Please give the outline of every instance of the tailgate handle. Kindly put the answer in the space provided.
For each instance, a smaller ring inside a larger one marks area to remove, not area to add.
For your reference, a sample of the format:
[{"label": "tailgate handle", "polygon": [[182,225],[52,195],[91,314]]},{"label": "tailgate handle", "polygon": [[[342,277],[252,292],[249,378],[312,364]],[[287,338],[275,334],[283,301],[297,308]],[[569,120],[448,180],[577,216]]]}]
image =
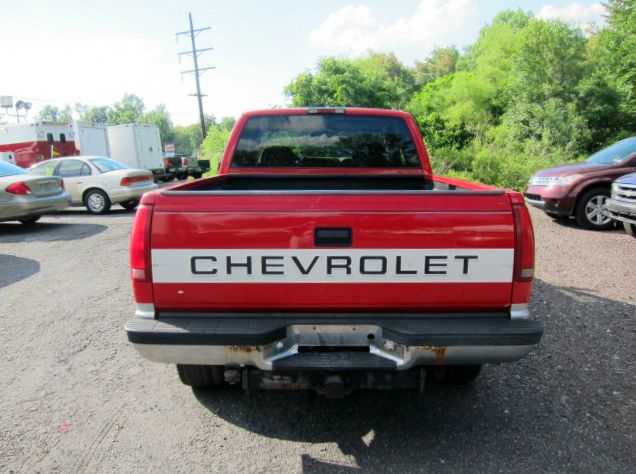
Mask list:
[{"label": "tailgate handle", "polygon": [[320,247],[350,247],[352,244],[352,228],[315,228],[315,246]]}]

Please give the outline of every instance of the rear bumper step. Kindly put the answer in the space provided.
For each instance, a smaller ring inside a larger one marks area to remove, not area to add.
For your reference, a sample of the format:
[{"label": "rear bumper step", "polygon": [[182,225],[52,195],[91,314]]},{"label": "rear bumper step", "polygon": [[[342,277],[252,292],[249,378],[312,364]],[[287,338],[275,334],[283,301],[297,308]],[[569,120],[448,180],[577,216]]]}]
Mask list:
[{"label": "rear bumper step", "polygon": [[176,314],[172,316],[162,316],[158,319],[144,319],[138,318],[128,321],[125,327],[130,342],[147,344],[214,345],[264,345],[285,338],[288,327],[294,325],[339,325],[343,326],[372,325],[382,328],[383,336],[397,343],[408,345],[522,345],[539,343],[544,328],[540,322],[527,319],[511,320],[502,314],[488,317],[461,315],[436,316],[412,314],[388,315],[326,315],[319,317],[315,315],[298,316],[290,315],[252,315],[238,314],[234,316],[222,315],[183,316]]},{"label": "rear bumper step", "polygon": [[[502,315],[481,316],[453,315],[438,316],[410,314],[394,315],[250,315],[236,314],[232,316],[207,314],[199,316],[174,315],[157,319],[134,318],[125,325],[129,340],[143,356],[152,361],[185,364],[201,364],[235,366],[252,366],[267,370],[283,370],[406,369],[416,365],[438,365],[507,362],[523,358],[542,337],[543,327],[540,322],[526,319],[511,320]],[[365,351],[329,352],[328,348],[342,349],[344,345]],[[319,347],[328,349],[318,352],[304,352],[307,347]]]}]

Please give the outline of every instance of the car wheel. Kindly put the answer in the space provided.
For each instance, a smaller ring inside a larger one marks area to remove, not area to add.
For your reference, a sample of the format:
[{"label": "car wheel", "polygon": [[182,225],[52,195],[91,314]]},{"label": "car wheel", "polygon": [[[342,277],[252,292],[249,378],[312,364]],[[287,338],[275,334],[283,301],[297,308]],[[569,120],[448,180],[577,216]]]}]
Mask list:
[{"label": "car wheel", "polygon": [[613,220],[608,216],[604,215],[604,207],[606,202],[610,195],[609,190],[604,188],[595,188],[587,191],[581,195],[577,203],[575,211],[575,218],[578,224],[585,229],[596,230],[605,230],[610,229],[613,225]]},{"label": "car wheel", "polygon": [[224,366],[198,365],[191,365],[177,364],[177,372],[182,383],[189,386],[197,388],[218,386],[222,384],[224,380],[223,378],[224,370]]},{"label": "car wheel", "polygon": [[91,190],[85,195],[84,199],[84,203],[89,213],[99,215],[107,213],[110,209],[111,203],[106,193],[100,190]]},{"label": "car wheel", "polygon": [[41,215],[36,215],[38,216],[32,216],[27,218],[23,218],[19,219],[19,222],[26,226],[30,226],[35,224],[41,217]]},{"label": "car wheel", "polygon": [[456,366],[452,366],[432,367],[428,369],[427,376],[434,382],[451,385],[466,385],[472,382],[477,378],[481,371],[482,365],[458,365]]},{"label": "car wheel", "polygon": [[626,233],[631,236],[635,238],[636,238],[636,224],[632,224],[627,222],[623,222],[623,225]]},{"label": "car wheel", "polygon": [[123,208],[127,210],[131,210],[135,209],[138,205],[140,201],[138,200],[132,200],[128,201],[122,202],[120,204]]}]

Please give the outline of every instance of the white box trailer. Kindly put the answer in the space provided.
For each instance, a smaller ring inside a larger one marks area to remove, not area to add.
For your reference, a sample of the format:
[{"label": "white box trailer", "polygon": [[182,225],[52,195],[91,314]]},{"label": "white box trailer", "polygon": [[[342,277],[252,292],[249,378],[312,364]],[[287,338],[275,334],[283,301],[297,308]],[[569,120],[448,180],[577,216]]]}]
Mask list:
[{"label": "white box trailer", "polygon": [[162,148],[160,136],[158,127],[153,125],[129,124],[124,125],[108,126],[108,137],[110,148],[111,157],[116,160],[135,168],[147,169],[152,171],[156,179],[165,178],[165,170],[163,165]]},{"label": "white box trailer", "polygon": [[76,148],[78,148],[81,155],[88,156],[105,156],[110,157],[110,149],[108,133],[108,126],[100,124],[73,122]]}]

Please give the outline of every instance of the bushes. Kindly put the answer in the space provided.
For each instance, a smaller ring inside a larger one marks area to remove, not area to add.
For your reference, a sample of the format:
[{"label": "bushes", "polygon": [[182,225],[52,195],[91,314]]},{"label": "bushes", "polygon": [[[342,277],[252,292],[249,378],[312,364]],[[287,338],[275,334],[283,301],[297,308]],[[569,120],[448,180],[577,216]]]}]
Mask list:
[{"label": "bushes", "polygon": [[544,149],[537,143],[530,144],[526,150],[516,152],[493,144],[480,144],[474,141],[471,146],[460,150],[449,148],[443,148],[432,151],[431,159],[433,168],[436,174],[477,181],[510,189],[522,190],[531,176],[541,169],[566,163],[572,159],[563,153],[556,150],[549,152]]}]

